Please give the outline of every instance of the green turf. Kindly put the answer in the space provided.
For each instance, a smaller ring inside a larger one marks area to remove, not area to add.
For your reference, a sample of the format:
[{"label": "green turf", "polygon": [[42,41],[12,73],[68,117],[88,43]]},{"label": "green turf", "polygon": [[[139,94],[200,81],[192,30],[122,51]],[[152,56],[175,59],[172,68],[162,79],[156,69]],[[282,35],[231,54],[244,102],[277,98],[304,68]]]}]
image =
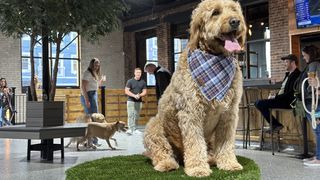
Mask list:
[{"label": "green turf", "polygon": [[[155,171],[149,159],[141,155],[132,155],[130,156],[120,156],[105,158],[100,159],[83,163],[71,168],[66,171],[66,180],[82,180],[89,179],[87,180],[99,179],[103,180],[128,179],[132,180],[141,179],[156,179],[161,180],[166,179],[170,180],[175,179],[195,179],[187,176],[184,172],[182,166],[177,170],[163,173]],[[212,167],[213,172],[210,177],[200,178],[203,179],[218,179],[216,180],[227,179],[231,180],[240,179],[248,179],[252,180],[256,179],[260,179],[260,172],[259,168],[256,163],[252,160],[239,156],[237,156],[238,161],[243,165],[244,169],[241,171],[234,171],[234,172],[219,170],[215,167]]]}]

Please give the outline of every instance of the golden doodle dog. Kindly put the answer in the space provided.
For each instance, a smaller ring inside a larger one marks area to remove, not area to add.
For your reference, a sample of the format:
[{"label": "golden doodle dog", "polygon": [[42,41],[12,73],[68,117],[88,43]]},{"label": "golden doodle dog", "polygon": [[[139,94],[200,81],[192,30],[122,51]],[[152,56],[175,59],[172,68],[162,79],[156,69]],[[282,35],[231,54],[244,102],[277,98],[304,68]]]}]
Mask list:
[{"label": "golden doodle dog", "polygon": [[[100,113],[95,113],[91,114],[84,114],[76,118],[76,123],[88,123],[93,122],[106,123],[106,120],[104,115]],[[72,143],[76,143],[82,139],[82,137],[73,137],[72,139],[71,137],[68,143],[65,147],[66,148],[68,148]]]},{"label": "golden doodle dog", "polygon": [[235,133],[238,121],[239,104],[242,96],[242,74],[238,63],[233,55],[241,50],[244,45],[246,31],[246,27],[240,4],[232,0],[203,0],[192,13],[192,19],[190,25],[190,37],[187,48],[180,57],[178,67],[172,78],[171,82],[160,99],[158,107],[158,112],[156,116],[150,119],[146,127],[144,135],[144,144],[146,151],[143,153],[151,159],[155,170],[163,172],[178,169],[180,162],[183,162],[185,173],[190,176],[208,176],[212,173],[210,166],[215,165],[222,170],[241,170],[242,166],[237,161],[234,150],[235,138]]},{"label": "golden doodle dog", "polygon": [[79,152],[79,144],[83,142],[88,141],[88,146],[93,148],[96,149],[96,148],[92,143],[92,139],[93,137],[97,137],[103,139],[105,139],[107,143],[112,150],[115,150],[115,148],[111,146],[109,139],[113,140],[114,141],[116,146],[117,146],[117,142],[115,138],[112,138],[112,137],[117,131],[120,132],[125,132],[128,130],[126,126],[125,122],[119,121],[111,123],[102,123],[92,122],[88,123],[88,127],[86,133],[86,134],[81,140],[77,142],[77,149]]}]

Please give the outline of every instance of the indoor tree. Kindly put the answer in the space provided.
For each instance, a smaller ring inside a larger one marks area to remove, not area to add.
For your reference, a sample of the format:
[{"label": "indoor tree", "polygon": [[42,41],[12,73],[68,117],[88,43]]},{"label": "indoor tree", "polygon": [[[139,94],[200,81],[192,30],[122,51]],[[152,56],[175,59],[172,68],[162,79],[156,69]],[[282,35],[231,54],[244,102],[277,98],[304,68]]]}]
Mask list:
[{"label": "indoor tree", "polygon": [[[49,101],[54,101],[56,89],[57,77],[60,54],[64,47],[61,47],[61,43],[64,37],[71,32],[77,32],[82,37],[91,42],[97,41],[100,37],[105,35],[119,27],[120,23],[118,16],[127,9],[122,0],[0,0],[0,29],[5,35],[13,37],[20,37],[24,34],[32,34],[34,44],[41,33],[43,29],[46,29],[49,42],[56,44],[56,55],[54,58],[54,64],[52,68],[52,73],[50,79],[50,86]],[[31,89],[35,93],[34,74],[34,69],[30,68],[33,73],[31,73]],[[31,59],[31,67],[34,67],[34,61]],[[32,57],[31,50],[33,52],[32,48],[30,48],[30,57]]]}]

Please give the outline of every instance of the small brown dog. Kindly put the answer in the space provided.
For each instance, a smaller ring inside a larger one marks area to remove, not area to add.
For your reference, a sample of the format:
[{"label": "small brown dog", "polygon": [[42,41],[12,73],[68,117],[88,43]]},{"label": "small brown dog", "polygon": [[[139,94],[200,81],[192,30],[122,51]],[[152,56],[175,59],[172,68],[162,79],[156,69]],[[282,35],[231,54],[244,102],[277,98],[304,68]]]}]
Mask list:
[{"label": "small brown dog", "polygon": [[81,140],[77,142],[77,149],[79,152],[79,144],[82,143],[87,140],[88,142],[88,147],[92,147],[92,148],[96,149],[95,145],[92,144],[92,137],[97,137],[103,139],[105,139],[109,146],[112,150],[115,150],[115,148],[111,146],[109,139],[113,140],[117,147],[117,143],[116,139],[112,138],[116,131],[121,132],[121,131],[126,133],[127,129],[125,122],[119,121],[111,123],[102,123],[92,122],[88,123],[88,127],[86,133],[86,134]]},{"label": "small brown dog", "polygon": [[[103,123],[107,123],[107,122],[104,115],[100,113],[94,113],[92,114],[84,114],[76,118],[76,123],[87,123],[94,122]],[[81,141],[82,137],[73,137],[72,139],[71,137],[68,143],[65,147],[66,148],[67,148],[73,143],[77,143],[80,139]]]}]

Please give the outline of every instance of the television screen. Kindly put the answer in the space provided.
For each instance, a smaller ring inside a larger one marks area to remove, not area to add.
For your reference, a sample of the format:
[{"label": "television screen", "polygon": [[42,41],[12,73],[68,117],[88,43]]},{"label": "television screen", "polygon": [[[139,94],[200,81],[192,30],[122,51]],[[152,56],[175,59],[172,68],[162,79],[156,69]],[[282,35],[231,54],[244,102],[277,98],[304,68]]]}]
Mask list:
[{"label": "television screen", "polygon": [[320,26],[320,1],[318,0],[296,0],[295,3],[296,11],[296,15],[297,27],[299,28],[316,26]]}]

